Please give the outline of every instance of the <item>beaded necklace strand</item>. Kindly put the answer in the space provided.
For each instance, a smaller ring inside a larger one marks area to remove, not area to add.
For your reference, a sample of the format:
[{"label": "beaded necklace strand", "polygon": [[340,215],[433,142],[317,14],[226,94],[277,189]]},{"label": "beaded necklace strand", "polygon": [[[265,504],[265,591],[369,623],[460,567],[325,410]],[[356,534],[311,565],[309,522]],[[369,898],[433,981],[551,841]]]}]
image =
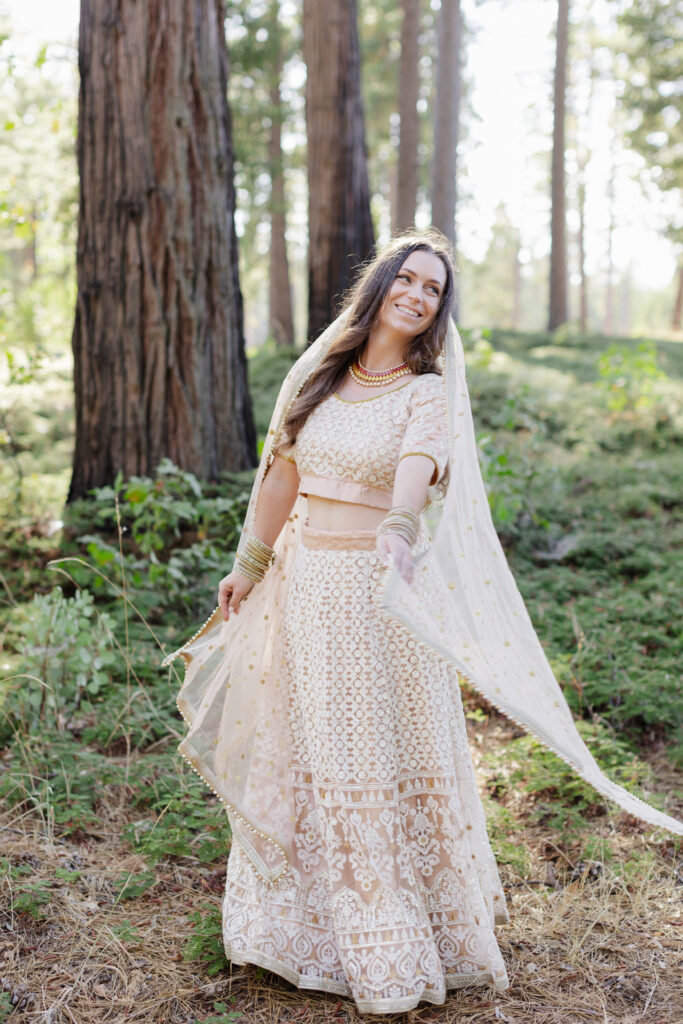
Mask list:
[{"label": "beaded necklace strand", "polygon": [[369,370],[361,364],[359,359],[355,359],[349,366],[349,372],[354,379],[363,386],[370,387],[378,387],[392,382],[398,378],[411,372],[406,362],[403,362],[385,370]]}]

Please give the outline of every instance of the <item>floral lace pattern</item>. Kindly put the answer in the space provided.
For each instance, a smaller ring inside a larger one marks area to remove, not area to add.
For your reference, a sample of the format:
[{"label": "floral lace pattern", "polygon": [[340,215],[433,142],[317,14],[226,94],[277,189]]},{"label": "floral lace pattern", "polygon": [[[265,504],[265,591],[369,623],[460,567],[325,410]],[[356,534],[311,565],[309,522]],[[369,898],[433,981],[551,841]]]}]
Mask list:
[{"label": "floral lace pattern", "polygon": [[[402,455],[413,453],[425,454],[432,458],[441,477],[447,461],[447,434],[441,377],[430,372],[379,395],[357,401],[346,401],[332,394],[315,408],[299,432],[294,446],[281,448],[282,453],[295,462],[300,476],[324,478],[330,480],[348,481],[367,487],[391,491],[397,464]],[[280,443],[277,437],[274,441],[275,448]],[[368,446],[368,438],[372,438],[372,445]]]},{"label": "floral lace pattern", "polygon": [[[294,843],[287,871],[273,882],[264,881],[236,839],[229,858],[223,916],[225,950],[232,961],[258,963],[302,986],[353,996],[361,1012],[378,1013],[411,1009],[422,999],[442,1003],[447,989],[476,983],[505,988],[509,982],[492,927],[509,920],[473,771],[456,671],[414,639],[405,627],[385,617],[377,604],[382,575],[380,560],[373,550],[312,549],[299,545],[288,592],[280,654],[281,675],[286,684],[295,815]],[[415,586],[429,594],[429,574],[420,574]]]}]

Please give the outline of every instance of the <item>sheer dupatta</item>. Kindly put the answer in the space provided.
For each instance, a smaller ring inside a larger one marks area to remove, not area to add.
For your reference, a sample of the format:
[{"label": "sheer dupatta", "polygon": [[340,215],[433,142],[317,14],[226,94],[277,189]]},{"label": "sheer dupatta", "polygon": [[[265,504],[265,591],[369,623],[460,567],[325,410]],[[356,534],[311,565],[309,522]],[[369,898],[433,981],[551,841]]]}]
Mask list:
[{"label": "sheer dupatta", "polygon": [[[450,480],[445,498],[429,507],[428,525],[433,541],[416,563],[417,571],[432,565],[439,581],[441,612],[434,618],[392,564],[386,571],[381,590],[381,605],[387,617],[401,620],[420,641],[446,657],[464,677],[492,703],[566,761],[601,794],[650,824],[683,835],[683,824],[637,798],[605,776],[578,733],[569,708],[540,643],[495,532],[478,461],[461,338],[451,322],[443,352],[443,402],[448,425]],[[299,497],[275,545],[276,560],[263,582],[256,585],[227,624],[218,608],[193,638],[163,661],[164,666],[182,656],[187,670],[176,701],[190,729],[178,749],[226,806],[234,836],[265,879],[274,879],[287,868],[295,818],[289,766],[287,697],[279,668],[282,615],[293,562],[300,539],[306,499]],[[244,523],[244,533],[252,527],[260,486],[272,459],[273,440],[291,404],[336,339],[348,314],[344,313],[301,355],[284,380],[272,417]]]}]

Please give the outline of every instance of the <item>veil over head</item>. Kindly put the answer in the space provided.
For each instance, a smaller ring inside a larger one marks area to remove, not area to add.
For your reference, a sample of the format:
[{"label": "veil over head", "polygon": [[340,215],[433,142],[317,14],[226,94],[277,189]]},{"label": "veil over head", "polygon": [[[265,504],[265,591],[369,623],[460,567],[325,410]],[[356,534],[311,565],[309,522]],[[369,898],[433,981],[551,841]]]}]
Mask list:
[{"label": "veil over head", "polygon": [[[430,507],[428,526],[432,541],[416,562],[416,572],[433,567],[441,593],[436,618],[391,563],[385,572],[378,601],[387,620],[401,620],[420,642],[439,653],[494,706],[540,740],[604,796],[647,823],[683,835],[682,822],[654,808],[604,775],[576,729],[573,717],[535,631],[494,528],[477,455],[462,342],[455,326],[450,319],[442,355],[444,415],[448,423],[450,480],[445,498]],[[294,792],[289,772],[287,698],[280,669],[280,634],[287,589],[305,512],[305,499],[299,496],[276,542],[274,565],[226,624],[218,608],[190,641],[164,659],[163,667],[182,656],[187,670],[176,701],[190,729],[178,749],[227,807],[234,836],[266,879],[274,879],[287,868],[294,827]],[[294,399],[338,338],[348,315],[345,310],[296,361],[285,378],[276,403],[247,510],[240,547],[252,525],[261,484],[273,457],[273,441]]]}]

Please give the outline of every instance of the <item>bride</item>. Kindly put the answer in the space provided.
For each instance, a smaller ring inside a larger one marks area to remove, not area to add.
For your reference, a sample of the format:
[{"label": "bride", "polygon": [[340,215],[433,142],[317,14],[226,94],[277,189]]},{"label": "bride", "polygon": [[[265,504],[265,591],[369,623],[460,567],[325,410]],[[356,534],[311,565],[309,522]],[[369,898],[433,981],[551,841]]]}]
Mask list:
[{"label": "bride", "polygon": [[190,728],[179,750],[226,805],[233,834],[223,906],[223,941],[230,961],[263,965],[299,986],[353,997],[361,1013],[378,1014],[410,1010],[421,1000],[442,1004],[448,989],[483,983],[504,990],[509,981],[493,928],[509,920],[468,747],[459,680],[469,680],[495,705],[533,732],[608,797],[654,824],[683,832],[681,824],[645,804],[604,777],[582,742],[523,604],[494,531],[478,465],[460,341],[450,319],[455,274],[447,241],[434,230],[398,236],[366,267],[338,320],[298,359],[282,386],[259,467],[233,570],[218,584],[218,609],[188,643],[165,660],[183,657],[187,670],[177,703]]}]

